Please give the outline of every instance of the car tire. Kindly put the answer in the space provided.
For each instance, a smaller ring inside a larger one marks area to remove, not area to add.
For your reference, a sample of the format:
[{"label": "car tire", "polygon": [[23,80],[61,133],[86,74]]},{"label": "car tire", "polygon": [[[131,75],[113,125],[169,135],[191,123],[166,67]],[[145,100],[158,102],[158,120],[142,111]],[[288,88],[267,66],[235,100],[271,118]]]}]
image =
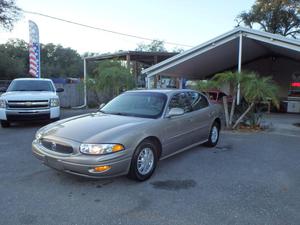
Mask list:
[{"label": "car tire", "polygon": [[134,153],[132,159],[130,169],[128,175],[129,178],[132,179],[139,181],[144,181],[148,179],[149,179],[154,172],[157,164],[158,158],[157,149],[156,145],[149,141],[146,140],[139,144]]},{"label": "car tire", "polygon": [[10,123],[9,122],[5,120],[2,120],[0,121],[1,125],[2,128],[6,128],[10,126]]},{"label": "car tire", "polygon": [[210,130],[208,141],[203,144],[208,147],[213,147],[217,145],[219,139],[220,125],[220,124],[215,121],[212,126]]}]

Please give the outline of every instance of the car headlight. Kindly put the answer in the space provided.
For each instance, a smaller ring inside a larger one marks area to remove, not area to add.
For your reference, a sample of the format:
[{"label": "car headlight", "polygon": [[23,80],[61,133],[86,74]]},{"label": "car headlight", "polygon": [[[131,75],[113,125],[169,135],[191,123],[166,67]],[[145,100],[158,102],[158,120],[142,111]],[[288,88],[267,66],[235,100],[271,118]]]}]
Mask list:
[{"label": "car headlight", "polygon": [[50,100],[50,107],[58,107],[59,105],[59,99],[57,98],[53,98],[51,99]]},{"label": "car headlight", "polygon": [[36,132],[35,137],[36,140],[40,140],[42,138],[42,134],[40,132]]},{"label": "car headlight", "polygon": [[123,145],[119,144],[81,144],[80,147],[80,152],[84,154],[97,155],[101,155],[106,154],[113,153],[121,151],[125,149]]},{"label": "car headlight", "polygon": [[0,99],[0,108],[6,108],[6,101],[4,99]]}]

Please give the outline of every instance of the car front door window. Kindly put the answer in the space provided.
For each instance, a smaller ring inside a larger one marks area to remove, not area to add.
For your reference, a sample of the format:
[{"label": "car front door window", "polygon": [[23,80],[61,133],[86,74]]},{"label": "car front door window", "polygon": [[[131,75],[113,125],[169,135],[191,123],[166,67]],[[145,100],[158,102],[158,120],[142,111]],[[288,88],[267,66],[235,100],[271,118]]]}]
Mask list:
[{"label": "car front door window", "polygon": [[197,92],[191,92],[187,93],[187,96],[191,104],[192,111],[195,111],[208,107],[209,104],[205,96]]}]

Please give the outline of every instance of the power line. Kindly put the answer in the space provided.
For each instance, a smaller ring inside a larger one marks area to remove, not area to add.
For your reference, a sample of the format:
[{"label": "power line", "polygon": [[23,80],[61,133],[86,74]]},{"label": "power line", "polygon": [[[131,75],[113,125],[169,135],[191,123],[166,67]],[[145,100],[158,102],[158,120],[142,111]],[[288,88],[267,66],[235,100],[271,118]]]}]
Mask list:
[{"label": "power line", "polygon": [[[101,31],[124,36],[139,39],[150,41],[154,41],[156,39],[153,39],[145,37],[129,34],[111,30],[106,29],[98,27],[96,27],[80,23],[69,20],[64,19],[52,16],[37,12],[22,10],[24,13],[37,15],[40,16],[56,20],[72,24],[96,30],[100,30]],[[189,45],[172,42],[163,42],[166,44],[179,46],[188,47],[194,47]]]}]

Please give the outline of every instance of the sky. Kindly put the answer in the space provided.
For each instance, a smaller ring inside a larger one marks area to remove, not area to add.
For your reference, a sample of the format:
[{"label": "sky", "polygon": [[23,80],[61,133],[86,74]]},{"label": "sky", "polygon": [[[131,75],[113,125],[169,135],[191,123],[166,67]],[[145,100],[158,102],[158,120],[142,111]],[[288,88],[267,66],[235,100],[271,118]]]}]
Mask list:
[{"label": "sky", "polygon": [[[134,35],[192,46],[198,45],[233,29],[236,24],[234,20],[239,13],[245,10],[249,10],[255,0],[229,0],[225,1],[181,0],[90,0],[16,0],[17,6],[24,10],[36,12],[96,27]],[[141,43],[149,44],[151,42],[135,38],[131,38],[78,26],[35,15],[24,13],[20,21],[16,23],[14,28],[11,32],[0,30],[0,43],[3,43],[12,38],[24,39],[27,43],[29,41],[28,20],[32,20],[38,25],[40,34],[40,42],[45,44],[48,43],[60,44],[64,47],[70,47],[76,50],[81,54],[85,52],[92,52],[101,53],[114,52],[120,50],[133,50]],[[169,50],[175,49],[176,45],[165,44],[166,48]],[[176,46],[186,50],[191,47]]]}]

